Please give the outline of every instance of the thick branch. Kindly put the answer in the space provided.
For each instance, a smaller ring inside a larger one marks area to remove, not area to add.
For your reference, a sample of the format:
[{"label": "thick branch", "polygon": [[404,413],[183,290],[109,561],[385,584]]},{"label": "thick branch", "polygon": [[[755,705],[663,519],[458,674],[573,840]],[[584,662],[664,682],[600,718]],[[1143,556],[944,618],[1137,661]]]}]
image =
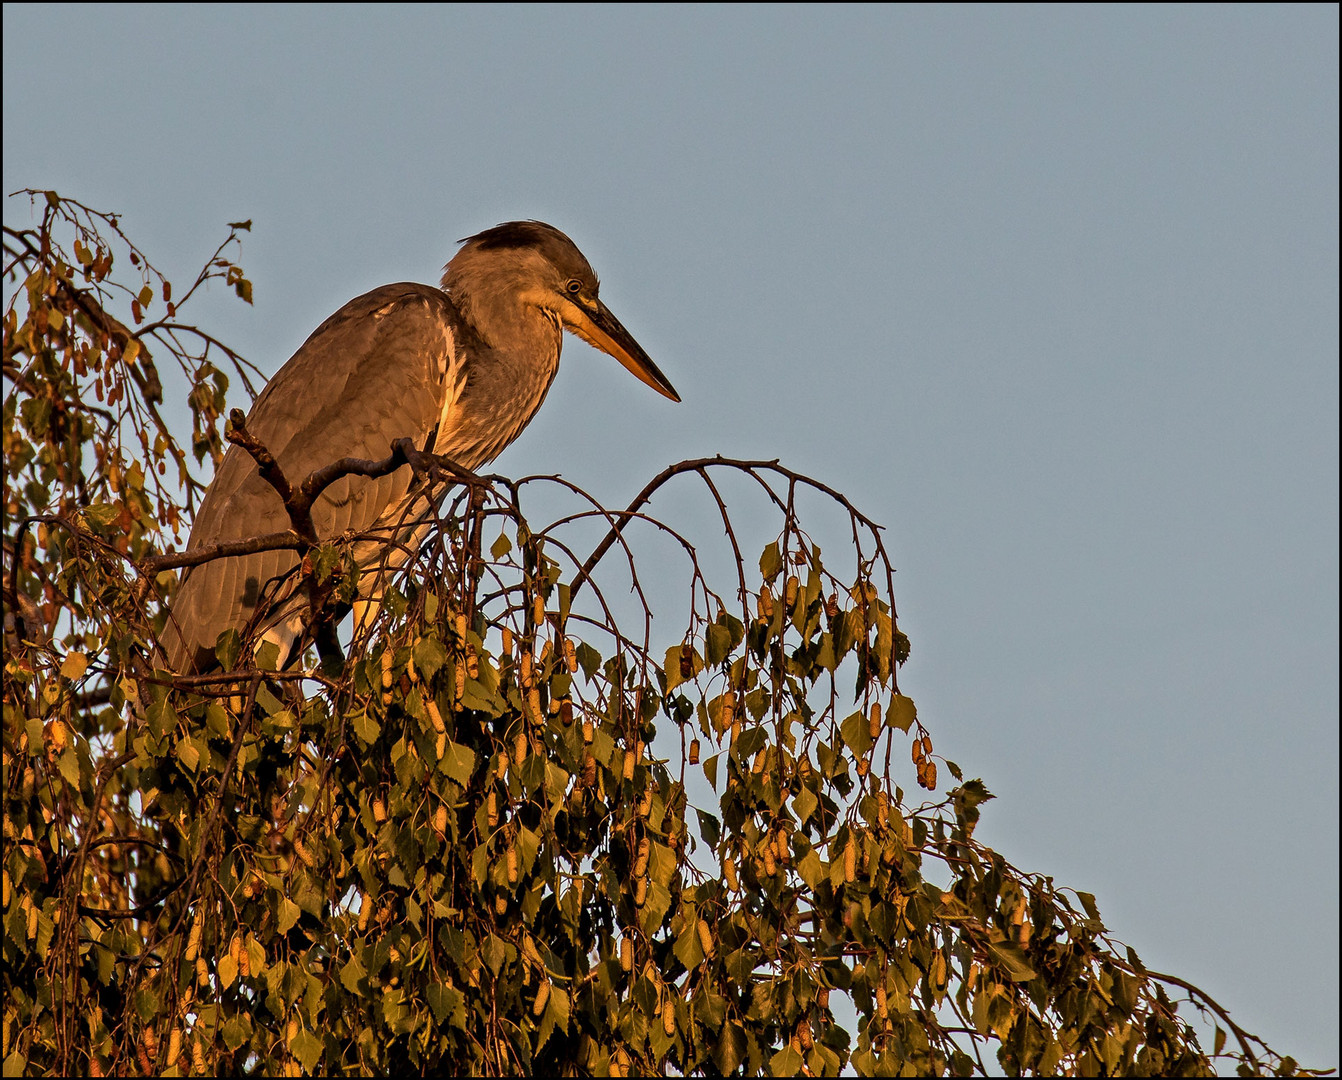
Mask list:
[{"label": "thick branch", "polygon": [[292,529],[245,539],[221,542],[150,557],[141,561],[139,565],[144,574],[153,575],[166,570],[194,566],[220,558],[254,554],[267,551],[288,549],[300,551],[310,546],[310,542]]},{"label": "thick branch", "polygon": [[224,434],[226,440],[243,448],[254,460],[262,477],[279,495],[284,504],[294,530],[310,544],[316,544],[317,540],[310,512],[311,501],[302,501],[291,487],[281,467],[267,448],[247,430],[244,415],[241,410],[236,408],[231,411],[228,425]]},{"label": "thick branch", "polygon": [[[294,489],[270,451],[246,429],[245,417],[238,408],[231,411],[225,438],[248,452],[256,462],[261,475],[272,487],[283,501],[295,533],[312,545],[319,542],[311,514],[312,505],[328,487],[343,477],[353,475],[374,479],[389,475],[408,463],[417,474],[432,482],[455,480],[471,485],[486,485],[488,480],[458,465],[449,458],[417,450],[411,438],[403,438],[393,441],[389,457],[376,461],[352,457],[345,457],[313,471]],[[229,552],[236,555],[248,552]]]}]

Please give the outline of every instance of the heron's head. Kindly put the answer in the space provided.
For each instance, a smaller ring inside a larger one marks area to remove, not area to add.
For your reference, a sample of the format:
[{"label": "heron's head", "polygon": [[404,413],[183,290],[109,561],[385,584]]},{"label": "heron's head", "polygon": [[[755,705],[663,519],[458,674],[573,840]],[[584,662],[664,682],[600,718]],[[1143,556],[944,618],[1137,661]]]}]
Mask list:
[{"label": "heron's head", "polygon": [[520,305],[537,309],[541,314],[619,361],[639,379],[674,401],[682,400],[645,351],[598,297],[599,283],[595,272],[573,242],[559,230],[538,220],[503,223],[464,240],[462,248],[447,265],[442,283],[467,318],[488,338],[491,324]]}]

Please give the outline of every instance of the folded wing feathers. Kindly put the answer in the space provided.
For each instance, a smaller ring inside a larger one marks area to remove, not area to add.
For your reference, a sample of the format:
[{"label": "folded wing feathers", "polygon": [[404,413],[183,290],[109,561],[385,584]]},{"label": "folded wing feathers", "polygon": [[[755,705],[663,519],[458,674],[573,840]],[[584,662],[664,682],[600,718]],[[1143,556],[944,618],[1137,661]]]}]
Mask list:
[{"label": "folded wing feathers", "polygon": [[[385,458],[396,438],[410,437],[420,445],[441,419],[448,390],[457,380],[453,332],[457,317],[445,293],[426,285],[387,285],[351,301],[322,324],[263,390],[248,419],[248,429],[270,450],[293,485],[314,470],[346,456],[373,459]],[[219,633],[246,623],[268,581],[298,564],[294,552],[280,551],[211,561],[185,573],[162,642],[173,670],[191,670],[212,651]],[[191,533],[190,547],[281,531],[290,525],[282,500],[258,472],[249,454],[231,446],[200,508]],[[314,524],[323,539],[370,530],[401,503],[413,478],[408,467],[376,480],[346,476],[331,486],[313,507]],[[283,619],[287,606],[267,619]]]}]

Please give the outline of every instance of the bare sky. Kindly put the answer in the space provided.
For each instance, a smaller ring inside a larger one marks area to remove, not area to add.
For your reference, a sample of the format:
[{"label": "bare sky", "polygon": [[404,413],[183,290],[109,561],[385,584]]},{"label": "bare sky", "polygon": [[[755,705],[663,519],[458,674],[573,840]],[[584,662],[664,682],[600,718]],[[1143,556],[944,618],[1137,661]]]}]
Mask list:
[{"label": "bare sky", "polygon": [[[497,466],[512,473],[557,471],[618,503],[668,462],[710,453],[778,458],[839,488],[888,528],[902,621],[915,650],[902,680],[943,751],[996,792],[979,833],[1016,863],[1097,895],[1107,923],[1151,965],[1201,983],[1245,1026],[1309,1065],[1338,1065],[1338,20],[1336,6],[1045,8],[273,7],[4,5],[4,191],[45,186],[123,215],[124,227],[176,278],[194,271],[235,219],[254,220],[241,259],[256,287],[254,309],[216,293],[196,314],[269,373],[343,301],[387,281],[435,281],[459,238],[506,219],[540,217],[570,233],[603,277],[603,297],[684,395],[675,407],[575,340],[543,413]],[[5,221],[27,221],[27,201],[8,199]]]}]

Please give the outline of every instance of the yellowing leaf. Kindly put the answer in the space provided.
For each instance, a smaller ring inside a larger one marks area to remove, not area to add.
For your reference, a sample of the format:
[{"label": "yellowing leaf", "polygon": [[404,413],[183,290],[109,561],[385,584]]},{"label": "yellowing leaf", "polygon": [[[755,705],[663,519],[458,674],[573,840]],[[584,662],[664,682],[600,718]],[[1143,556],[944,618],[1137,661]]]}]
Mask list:
[{"label": "yellowing leaf", "polygon": [[72,681],[77,681],[83,676],[88,666],[88,657],[81,652],[70,652],[62,663],[61,673],[63,677]]}]

